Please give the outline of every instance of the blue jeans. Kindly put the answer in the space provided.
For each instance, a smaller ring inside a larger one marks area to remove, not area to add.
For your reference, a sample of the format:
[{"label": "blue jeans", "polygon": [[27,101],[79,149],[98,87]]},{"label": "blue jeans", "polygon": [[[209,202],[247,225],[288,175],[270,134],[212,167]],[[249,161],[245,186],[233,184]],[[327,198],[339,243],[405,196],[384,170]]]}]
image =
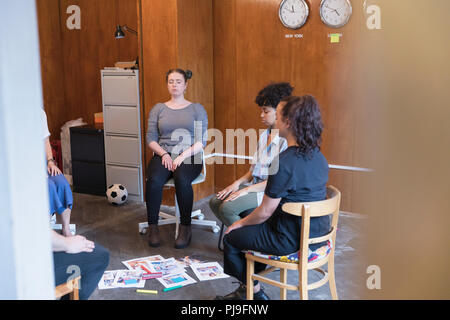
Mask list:
[{"label": "blue jeans", "polygon": [[63,252],[53,252],[54,266],[55,284],[56,286],[67,282],[68,278],[72,276],[73,279],[76,275],[80,275],[81,277],[79,294],[80,300],[87,300],[90,296],[97,286],[101,278],[109,263],[109,251],[105,248],[95,243],[95,248],[93,252],[88,253],[84,252],[76,254],[71,254]]},{"label": "blue jeans", "polygon": [[72,192],[70,186],[68,182],[65,178],[63,174],[53,176],[48,176],[48,188],[49,196],[50,216],[56,212],[60,214],[68,208],[72,209],[73,203],[73,197]]}]

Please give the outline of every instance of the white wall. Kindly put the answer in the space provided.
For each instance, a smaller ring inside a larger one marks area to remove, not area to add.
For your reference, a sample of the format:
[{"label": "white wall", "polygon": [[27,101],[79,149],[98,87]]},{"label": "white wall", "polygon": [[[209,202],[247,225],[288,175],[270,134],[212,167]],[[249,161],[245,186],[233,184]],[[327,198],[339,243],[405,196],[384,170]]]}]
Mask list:
[{"label": "white wall", "polygon": [[2,1],[0,12],[1,27],[0,32],[0,250],[2,283],[0,287],[0,299],[54,299],[54,285],[53,264],[51,251],[48,209],[48,192],[45,174],[44,145],[41,133],[40,110],[42,106],[42,95],[37,18],[34,0]]}]

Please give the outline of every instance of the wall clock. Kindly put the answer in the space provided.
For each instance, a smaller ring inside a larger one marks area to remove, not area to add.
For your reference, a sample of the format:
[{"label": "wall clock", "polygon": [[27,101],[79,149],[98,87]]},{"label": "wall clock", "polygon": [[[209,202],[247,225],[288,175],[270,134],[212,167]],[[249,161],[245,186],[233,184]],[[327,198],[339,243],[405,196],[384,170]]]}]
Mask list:
[{"label": "wall clock", "polygon": [[328,26],[334,28],[338,28],[342,27],[347,24],[352,14],[352,8],[350,0],[322,0],[320,6],[320,16],[323,22]]},{"label": "wall clock", "polygon": [[280,5],[279,10],[279,17],[281,21],[284,26],[290,29],[298,29],[304,25],[309,15],[309,8],[305,0],[283,0]]}]

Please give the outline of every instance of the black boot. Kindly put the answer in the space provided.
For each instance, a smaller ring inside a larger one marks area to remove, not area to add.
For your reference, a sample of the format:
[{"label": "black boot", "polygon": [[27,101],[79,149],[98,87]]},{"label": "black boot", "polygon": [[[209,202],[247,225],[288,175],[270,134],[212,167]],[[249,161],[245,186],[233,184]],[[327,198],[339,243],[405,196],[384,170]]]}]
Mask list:
[{"label": "black boot", "polygon": [[[246,286],[242,283],[236,290],[229,294],[225,296],[216,296],[215,300],[246,300]],[[270,299],[265,293],[262,288],[256,293],[254,293],[253,298],[255,300],[270,300]]]},{"label": "black boot", "polygon": [[154,247],[159,247],[160,245],[160,239],[159,234],[158,225],[154,224],[152,224],[148,226],[148,242],[149,246]]},{"label": "black boot", "polygon": [[182,249],[188,247],[190,243],[192,235],[191,231],[191,227],[190,225],[188,226],[180,224],[180,227],[178,236],[175,242],[175,248],[178,249]]}]

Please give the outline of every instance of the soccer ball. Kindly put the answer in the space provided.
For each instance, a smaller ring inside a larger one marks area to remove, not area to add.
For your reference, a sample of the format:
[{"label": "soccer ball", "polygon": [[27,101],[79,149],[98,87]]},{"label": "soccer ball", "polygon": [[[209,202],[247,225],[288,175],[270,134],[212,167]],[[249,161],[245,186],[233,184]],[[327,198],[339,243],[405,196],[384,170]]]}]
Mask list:
[{"label": "soccer ball", "polygon": [[106,195],[107,197],[109,202],[113,205],[120,205],[126,202],[128,197],[128,193],[126,189],[123,185],[119,184],[114,184],[107,188]]}]

